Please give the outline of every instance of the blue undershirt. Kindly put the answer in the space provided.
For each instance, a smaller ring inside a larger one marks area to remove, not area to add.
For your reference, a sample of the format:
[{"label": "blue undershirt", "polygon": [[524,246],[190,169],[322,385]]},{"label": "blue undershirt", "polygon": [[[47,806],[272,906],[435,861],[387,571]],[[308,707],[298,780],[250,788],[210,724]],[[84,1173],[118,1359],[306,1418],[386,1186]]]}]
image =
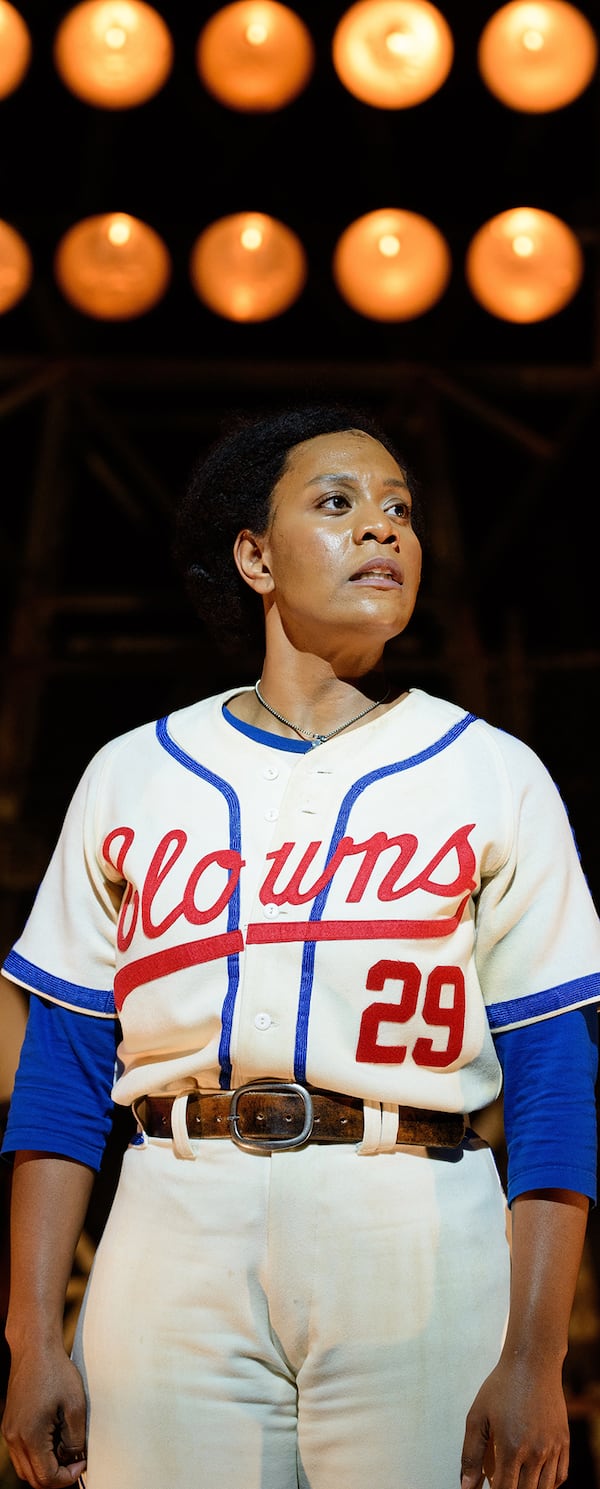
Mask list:
[{"label": "blue undershirt", "polygon": [[1,1153],[25,1150],[55,1153],[78,1160],[94,1169],[99,1169],[111,1125],[114,1107],[111,1091],[116,1075],[116,1047],[121,1033],[117,1020],[92,1017],[33,995],[30,999],[28,1018]]},{"label": "blue undershirt", "polygon": [[[598,1009],[590,1005],[496,1035],[494,1046],[504,1074],[504,1125],[508,1162],[507,1198],[510,1204],[521,1193],[543,1188],[562,1188],[580,1192],[596,1202],[597,1128],[595,1089],[598,1066]],[[114,1082],[120,1027],[117,1021],[86,1016],[33,995],[30,1000],[29,1015],[1,1150],[3,1156],[25,1150],[59,1154],[99,1169],[114,1114],[111,1091]],[[258,730],[238,719],[225,707],[224,716],[235,729],[273,747],[304,754],[311,745]]]}]

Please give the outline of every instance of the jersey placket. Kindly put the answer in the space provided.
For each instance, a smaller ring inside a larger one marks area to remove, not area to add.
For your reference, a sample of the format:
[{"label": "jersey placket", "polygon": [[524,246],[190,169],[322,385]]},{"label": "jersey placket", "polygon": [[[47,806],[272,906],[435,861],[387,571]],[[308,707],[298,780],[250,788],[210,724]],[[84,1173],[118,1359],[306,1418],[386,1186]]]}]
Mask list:
[{"label": "jersey placket", "polygon": [[[338,791],[332,801],[332,779],[335,775],[334,750],[319,749],[296,758],[292,770],[279,770],[277,760],[263,769],[251,815],[254,842],[260,834],[264,842],[261,874],[251,887],[247,884],[243,902],[248,906],[248,921],[243,927],[246,945],[242,960],[243,968],[232,1032],[233,1085],[275,1071],[283,1078],[294,1078],[294,1058],[304,943],[300,938],[289,941],[278,940],[278,927],[287,922],[308,920],[312,901],[292,905],[285,898],[285,888],[312,842],[321,844],[302,883],[309,886],[321,873],[334,822]],[[293,844],[279,874],[274,869],[284,844]]]}]

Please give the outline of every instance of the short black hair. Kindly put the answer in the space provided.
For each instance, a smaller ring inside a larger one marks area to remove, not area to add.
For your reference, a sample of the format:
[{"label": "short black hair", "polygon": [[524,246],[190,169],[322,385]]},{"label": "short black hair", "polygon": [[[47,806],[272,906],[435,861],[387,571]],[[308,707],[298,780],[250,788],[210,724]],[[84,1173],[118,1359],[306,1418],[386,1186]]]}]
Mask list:
[{"label": "short black hair", "polygon": [[244,527],[263,535],[269,523],[271,495],[286,467],[289,454],[295,446],[320,435],[356,430],[370,435],[386,448],[404,472],[413,501],[413,527],[422,537],[423,522],[417,482],[390,438],[372,415],[363,409],[337,403],[302,404],[261,415],[237,414],[229,419],[226,432],[211,445],[192,469],[176,515],[173,556],[195,613],[204,621],[220,650],[232,652],[242,646],[257,648],[263,639],[263,610],[251,589],[241,579],[233,557],[233,545],[238,534]]}]

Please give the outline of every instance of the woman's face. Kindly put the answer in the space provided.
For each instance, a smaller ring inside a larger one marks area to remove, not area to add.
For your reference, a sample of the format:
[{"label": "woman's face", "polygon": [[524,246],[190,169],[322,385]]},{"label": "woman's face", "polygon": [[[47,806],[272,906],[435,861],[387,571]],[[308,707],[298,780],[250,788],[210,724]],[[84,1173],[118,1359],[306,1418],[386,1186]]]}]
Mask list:
[{"label": "woman's face", "polygon": [[319,649],[319,640],[338,632],[348,641],[352,632],[383,643],[405,629],[414,609],[421,573],[421,546],[411,524],[411,498],[402,469],[382,445],[365,433],[350,430],[309,439],[291,450],[285,471],[273,491],[268,531],[256,542],[261,557],[254,587],[265,596],[268,605],[276,604],[286,633],[295,644]]}]

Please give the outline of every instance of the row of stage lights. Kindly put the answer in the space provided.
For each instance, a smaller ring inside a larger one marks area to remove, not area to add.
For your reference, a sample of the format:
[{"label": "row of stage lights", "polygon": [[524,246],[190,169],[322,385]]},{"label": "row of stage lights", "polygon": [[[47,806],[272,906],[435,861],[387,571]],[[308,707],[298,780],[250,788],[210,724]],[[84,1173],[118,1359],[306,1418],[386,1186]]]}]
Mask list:
[{"label": "row of stage lights", "polygon": [[[359,0],[342,15],[332,35],[332,61],[342,85],[356,97],[375,108],[402,109],[421,103],[441,89],[453,66],[455,47],[452,31],[442,12],[428,0]],[[481,31],[477,54],[479,72],[488,89],[510,108],[535,114],[567,106],[588,87],[598,64],[598,40],[585,14],[567,0],[512,0],[494,12]],[[104,109],[126,109],[144,103],[163,87],[173,68],[175,49],[171,31],[158,10],[141,0],[84,0],[69,10],[55,31],[53,54],[56,69],[65,85],[82,101]],[[315,46],[309,28],[295,11],[275,0],[238,0],[215,11],[198,35],[195,58],[199,79],[222,105],[244,112],[270,112],[286,106],[306,88],[315,67]],[[0,99],[16,90],[28,71],[32,54],[31,34],[19,10],[7,0],[0,0]]]},{"label": "row of stage lights", "polygon": [[[360,0],[341,16],[333,36],[332,56],[337,75],[349,92],[373,107],[401,110],[422,102],[441,88],[454,62],[454,39],[444,15],[428,0]],[[494,13],[481,32],[478,65],[486,85],[507,107],[538,114],[565,107],[584,91],[596,72],[599,43],[584,14],[566,0],[512,0]],[[203,83],[221,104],[244,113],[273,112],[291,102],[306,87],[315,66],[315,49],[309,30],[295,11],[275,0],[239,0],[214,12],[197,37],[196,64]],[[85,0],[68,11],[54,34],[54,62],[63,82],[82,101],[104,109],[127,109],[145,102],[162,88],[173,67],[174,45],[169,28],[156,9],[140,0]],[[576,294],[584,273],[583,253],[574,231],[559,218],[533,207],[517,207],[490,219],[474,234],[465,257],[465,277],[474,296],[492,316],[522,324],[542,320],[560,311]],[[452,275],[451,251],[444,236],[431,220],[391,207],[359,217],[343,231],[333,252],[332,275],[339,293],[358,314],[380,321],[403,321],[422,315],[442,298]],[[262,213],[242,212],[214,221],[198,236],[190,255],[190,281],[200,300],[217,315],[238,322],[266,321],[283,313],[300,297],[308,277],[307,254],[299,238],[287,225]],[[54,276],[64,296],[81,312],[100,320],[127,320],[146,313],[165,296],[172,275],[171,253],[152,226],[124,213],[108,213],[73,224],[56,247]],[[27,25],[14,5],[0,0],[0,99],[14,92],[28,72],[33,48]],[[27,294],[33,275],[32,251],[11,224],[0,221],[0,314],[10,309]]]},{"label": "row of stage lights", "polygon": [[[584,275],[583,253],[577,236],[562,219],[536,208],[519,207],[502,213],[483,224],[471,239],[465,258],[465,277],[473,295],[489,314],[520,325],[544,320],[561,310],[575,296]],[[360,315],[381,322],[401,322],[421,316],[442,298],[452,274],[451,252],[444,236],[431,220],[411,212],[393,209],[370,212],[351,223],[339,237],[333,254],[332,275],[341,297]],[[200,300],[216,315],[234,322],[263,322],[279,316],[299,299],[308,278],[308,260],[303,244],[289,226],[266,214],[243,212],[221,218],[205,228],[196,239],[189,260],[190,281]],[[159,303],[168,290],[172,269],[171,255],[162,237],[148,224],[123,212],[88,217],[73,225],[60,240],[54,256],[54,275],[61,292],[79,312],[99,320],[124,321],[143,315]],[[10,309],[27,293],[33,277],[33,259],[27,243],[13,226],[0,220],[0,314]]]}]

